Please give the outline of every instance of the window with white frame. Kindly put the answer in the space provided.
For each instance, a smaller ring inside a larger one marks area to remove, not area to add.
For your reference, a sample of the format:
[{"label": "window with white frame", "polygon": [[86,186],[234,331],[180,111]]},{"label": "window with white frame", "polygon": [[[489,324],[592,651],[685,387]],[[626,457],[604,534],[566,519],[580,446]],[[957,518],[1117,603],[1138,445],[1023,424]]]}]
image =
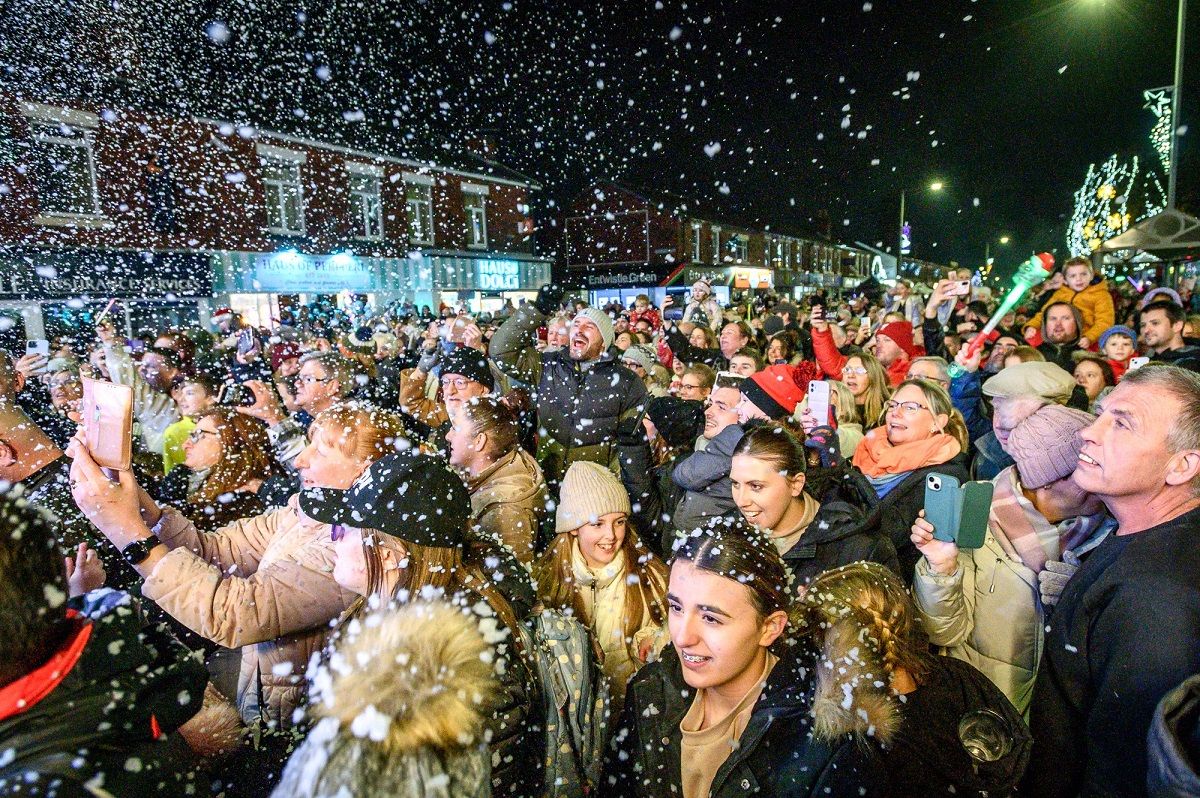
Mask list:
[{"label": "window with white frame", "polygon": [[406,203],[409,225],[409,237],[412,243],[429,244],[435,243],[435,236],[433,227],[432,178],[425,175],[404,173],[406,188]]},{"label": "window with white frame", "polygon": [[731,237],[731,246],[736,262],[742,263],[746,261],[747,257],[747,236],[744,234],[739,234]]},{"label": "window with white frame", "polygon": [[721,247],[720,236],[721,228],[716,226],[711,226],[712,248],[712,262],[717,263],[721,262]]},{"label": "window with white frame", "polygon": [[467,244],[469,248],[484,248],[488,247],[487,234],[486,207],[488,192],[488,187],[464,183],[462,187],[467,229]]},{"label": "window with white frame", "polygon": [[40,215],[45,216],[89,217],[100,215],[92,135],[99,119],[93,114],[26,102],[22,109],[30,121],[34,152],[33,171],[37,184]]},{"label": "window with white frame", "polygon": [[347,162],[346,167],[349,174],[349,203],[354,234],[358,238],[375,240],[383,238],[383,222],[381,192],[381,170],[367,164],[359,164]]},{"label": "window with white frame", "polygon": [[258,150],[263,178],[268,232],[280,235],[301,235],[305,234],[303,190],[301,180],[301,166],[306,160],[304,153],[260,144]]},{"label": "window with white frame", "polygon": [[693,234],[692,239],[692,258],[693,262],[700,262],[701,258],[701,231],[702,227],[700,223],[692,223],[692,230]]}]

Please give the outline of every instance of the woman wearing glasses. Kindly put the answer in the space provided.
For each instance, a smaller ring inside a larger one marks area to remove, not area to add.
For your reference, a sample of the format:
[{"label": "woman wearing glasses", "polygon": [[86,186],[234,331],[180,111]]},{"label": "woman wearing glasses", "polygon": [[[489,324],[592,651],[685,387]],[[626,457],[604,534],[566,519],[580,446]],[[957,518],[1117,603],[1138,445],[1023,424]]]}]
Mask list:
[{"label": "woman wearing glasses", "polygon": [[917,379],[903,381],[887,404],[883,424],[869,431],[854,453],[853,464],[866,476],[879,500],[867,523],[867,529],[890,538],[898,554],[902,578],[911,585],[915,565],[920,555],[910,539],[910,529],[924,505],[924,483],[926,475],[934,471],[965,482],[969,480],[967,469],[967,433],[961,414],[952,407],[949,396],[941,386],[928,380]]},{"label": "woman wearing glasses", "polygon": [[260,422],[226,407],[214,407],[203,411],[196,417],[194,426],[182,445],[185,469],[179,472],[187,478],[186,501],[176,506],[201,531],[212,531],[240,519],[265,513],[267,506],[257,493],[273,470],[269,442],[264,428]]}]

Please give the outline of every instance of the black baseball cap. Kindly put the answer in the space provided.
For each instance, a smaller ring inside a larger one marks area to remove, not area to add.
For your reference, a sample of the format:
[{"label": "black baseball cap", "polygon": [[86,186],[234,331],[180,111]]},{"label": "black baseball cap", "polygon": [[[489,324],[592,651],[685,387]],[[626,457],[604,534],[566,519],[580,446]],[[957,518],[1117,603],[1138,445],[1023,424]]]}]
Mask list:
[{"label": "black baseball cap", "polygon": [[419,545],[447,548],[462,545],[470,517],[470,495],[462,480],[442,457],[410,450],[388,455],[372,464],[349,489],[311,488],[301,491],[299,505],[306,515],[321,522],[376,530]]}]

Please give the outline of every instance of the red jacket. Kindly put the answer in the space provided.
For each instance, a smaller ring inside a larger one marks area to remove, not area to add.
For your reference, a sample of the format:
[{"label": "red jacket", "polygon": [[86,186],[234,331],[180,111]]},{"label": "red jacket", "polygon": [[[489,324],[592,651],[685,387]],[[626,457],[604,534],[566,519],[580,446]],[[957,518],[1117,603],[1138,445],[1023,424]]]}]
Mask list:
[{"label": "red jacket", "polygon": [[662,326],[662,321],[659,313],[657,309],[651,307],[644,311],[631,311],[629,318],[631,328],[636,326],[637,322],[644,319],[650,323],[653,330],[657,330]]},{"label": "red jacket", "polygon": [[[822,331],[815,329],[811,330],[814,353],[818,364],[825,375],[833,379],[842,380],[842,369],[846,364],[848,357],[840,353],[834,344],[832,334],[828,328]],[[894,388],[902,383],[905,379],[910,362],[907,358],[895,360],[886,370],[890,385]]]}]

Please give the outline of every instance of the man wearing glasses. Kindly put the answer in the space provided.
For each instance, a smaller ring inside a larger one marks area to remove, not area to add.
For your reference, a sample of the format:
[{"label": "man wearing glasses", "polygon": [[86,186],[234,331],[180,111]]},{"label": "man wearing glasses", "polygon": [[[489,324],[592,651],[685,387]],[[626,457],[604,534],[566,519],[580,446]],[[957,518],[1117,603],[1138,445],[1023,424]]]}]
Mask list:
[{"label": "man wearing glasses", "polygon": [[492,393],[495,388],[495,381],[485,354],[479,350],[468,346],[463,346],[452,350],[441,358],[441,363],[437,396],[431,397],[425,393],[426,375],[420,368],[402,371],[400,389],[400,409],[431,428],[438,429],[448,424],[457,414],[466,401]]},{"label": "man wearing glasses", "polygon": [[348,397],[356,385],[354,370],[350,362],[335,352],[311,352],[300,358],[301,366],[295,380],[295,413],[289,416],[273,390],[262,381],[252,380],[246,383],[254,395],[254,403],[246,407],[236,407],[237,411],[264,421],[267,425],[268,436],[272,443],[276,460],[292,471],[292,461],[307,444],[306,433],[313,418],[321,412]]}]

